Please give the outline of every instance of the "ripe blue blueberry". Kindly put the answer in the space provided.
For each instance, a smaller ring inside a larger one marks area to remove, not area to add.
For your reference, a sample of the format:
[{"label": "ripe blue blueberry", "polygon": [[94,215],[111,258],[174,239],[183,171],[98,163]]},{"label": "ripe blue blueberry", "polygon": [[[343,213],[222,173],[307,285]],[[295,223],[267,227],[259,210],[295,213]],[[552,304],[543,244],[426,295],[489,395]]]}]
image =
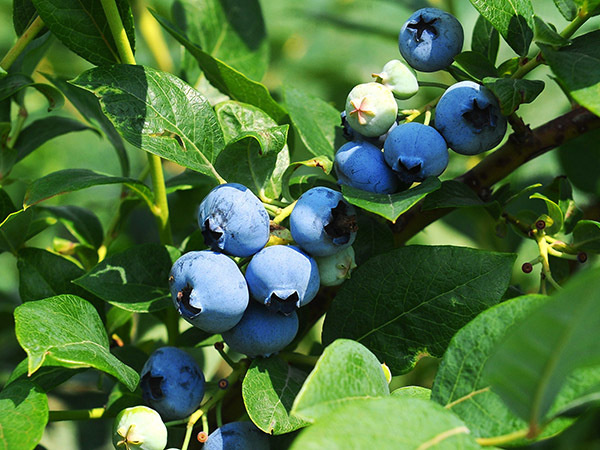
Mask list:
[{"label": "ripe blue blueberry", "polygon": [[163,450],[167,444],[167,429],[163,422],[159,413],[152,409],[145,406],[137,406],[122,410],[116,417],[113,424],[112,442],[117,450]]},{"label": "ripe blue blueberry", "polygon": [[244,277],[235,262],[224,254],[210,251],[193,251],[183,255],[173,265],[169,279],[171,292],[174,305],[183,318],[195,326],[207,332],[218,333],[229,329],[236,325],[241,318],[249,302],[248,288]]},{"label": "ripe blue blueberry", "polygon": [[214,251],[220,251],[232,255],[242,257],[250,256],[264,247],[269,238],[269,219],[268,214],[261,202],[250,190],[241,184],[233,183],[228,183],[215,187],[200,204],[198,212],[198,222],[207,245]]},{"label": "ripe blue blueberry", "polygon": [[399,126],[392,131],[386,140],[384,147],[384,156],[387,163],[396,173],[402,182],[406,183],[419,182],[430,176],[439,176],[447,167],[449,158],[446,141],[434,128],[420,123],[410,122]]},{"label": "ripe blue blueberry", "polygon": [[247,267],[245,274],[251,296],[266,306],[272,311],[289,314],[297,308],[309,303],[316,295],[319,289],[320,283],[318,268],[315,260],[294,246],[274,245],[265,248],[253,256]]},{"label": "ripe blue blueberry", "polygon": [[304,250],[313,256],[325,256],[333,254],[352,245],[356,237],[357,228],[355,208],[345,201],[341,193],[325,187],[315,187],[305,192],[298,200],[290,216],[290,231],[295,242]]},{"label": "ripe blue blueberry", "polygon": [[462,27],[457,19],[448,13],[435,8],[424,8],[415,12],[402,26],[399,36],[399,48],[400,52],[409,65],[417,70],[425,72],[432,72],[446,68],[452,63],[454,58],[462,49],[464,35]]},{"label": "ripe blue blueberry", "polygon": [[221,334],[224,341],[232,350],[250,357],[262,356],[267,357],[279,351],[291,343],[297,333],[299,324],[296,310],[287,315],[272,311],[257,302],[251,302],[239,323],[231,329]]},{"label": "ripe blue blueberry", "polygon": [[339,184],[350,186],[367,191],[377,193],[393,193],[397,191],[398,187],[398,180],[395,174],[385,162],[383,154],[381,150],[375,146],[365,141],[353,141],[343,145],[336,153],[334,161],[334,165]]},{"label": "ripe blue blueberry", "polygon": [[211,433],[203,446],[203,450],[268,450],[270,447],[268,435],[260,430],[251,422],[230,422],[220,427]]},{"label": "ripe blue blueberry", "polygon": [[349,93],[345,104],[346,118],[349,124],[354,130],[367,137],[375,137],[386,133],[396,120],[398,111],[398,106],[391,90],[379,83],[371,82],[357,85]]},{"label": "ripe blue blueberry", "polygon": [[162,347],[153,352],[143,367],[141,372],[140,385],[145,402],[159,413],[164,420],[173,420],[182,419],[188,416],[197,409],[204,395],[205,380],[202,372],[193,358],[184,351],[174,347]]},{"label": "ripe blue blueberry", "polygon": [[505,134],[507,126],[506,118],[502,114],[497,100],[490,90],[480,84],[470,81],[463,81],[453,85],[445,91],[436,108],[435,117],[435,126],[447,141],[449,147],[458,153],[468,155],[474,155],[492,149],[501,142]]}]

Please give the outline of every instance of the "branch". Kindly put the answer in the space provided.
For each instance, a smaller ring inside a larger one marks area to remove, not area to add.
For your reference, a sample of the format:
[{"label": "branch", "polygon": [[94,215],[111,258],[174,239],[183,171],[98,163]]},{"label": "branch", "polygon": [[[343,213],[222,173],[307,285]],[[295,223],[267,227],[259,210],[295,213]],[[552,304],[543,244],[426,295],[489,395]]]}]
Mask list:
[{"label": "branch", "polygon": [[[568,141],[594,129],[600,128],[600,118],[583,107],[579,107],[533,130],[529,133],[521,134],[514,133],[510,135],[507,142],[496,151],[488,156],[472,169],[455,180],[465,184],[475,191],[480,198],[486,199],[492,186],[506,177],[520,166]],[[427,226],[455,209],[453,208],[443,208],[421,212],[422,201],[415,205],[400,217],[392,227],[397,245],[403,244]]]}]

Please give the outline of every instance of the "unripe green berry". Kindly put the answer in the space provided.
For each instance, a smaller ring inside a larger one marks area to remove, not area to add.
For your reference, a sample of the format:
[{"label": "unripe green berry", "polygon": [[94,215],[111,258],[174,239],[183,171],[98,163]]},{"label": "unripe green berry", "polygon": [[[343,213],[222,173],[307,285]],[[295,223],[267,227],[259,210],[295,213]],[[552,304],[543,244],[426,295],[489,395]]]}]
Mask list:
[{"label": "unripe green berry", "polygon": [[349,278],[351,271],[357,267],[355,261],[355,253],[352,247],[347,247],[339,252],[325,257],[315,258],[319,269],[320,281],[322,286],[335,286],[339,285]]},{"label": "unripe green berry", "polygon": [[357,85],[350,92],[347,98],[345,107],[346,115],[346,119],[351,128],[364,136],[373,137],[379,136],[387,132],[394,123],[397,117],[398,110],[398,106],[391,90],[379,83],[371,82]]},{"label": "unripe green berry", "polygon": [[394,95],[399,99],[407,99],[415,95],[418,91],[419,87],[417,79],[413,70],[399,60],[395,59],[385,64],[382,70],[379,74],[371,74],[375,77],[377,82],[382,84],[391,90]]},{"label": "unripe green berry", "polygon": [[116,417],[113,426],[113,444],[117,450],[164,450],[167,444],[167,429],[162,420],[158,412],[146,406],[137,406],[122,410]]}]

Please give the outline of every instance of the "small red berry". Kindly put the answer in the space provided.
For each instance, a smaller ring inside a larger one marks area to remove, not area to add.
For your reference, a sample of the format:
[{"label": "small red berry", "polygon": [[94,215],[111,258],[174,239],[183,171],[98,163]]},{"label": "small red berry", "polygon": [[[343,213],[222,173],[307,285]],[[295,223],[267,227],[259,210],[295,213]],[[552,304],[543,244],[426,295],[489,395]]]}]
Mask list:
[{"label": "small red berry", "polygon": [[588,257],[586,252],[579,252],[577,255],[577,260],[581,263],[583,263],[587,261]]},{"label": "small red berry", "polygon": [[543,230],[546,226],[546,222],[543,220],[538,220],[535,224],[536,228],[539,230]]},{"label": "small red berry", "polygon": [[204,431],[200,431],[197,435],[197,439],[200,443],[204,443],[206,442],[208,438],[208,434]]},{"label": "small red berry", "polygon": [[533,269],[533,267],[531,263],[527,262],[522,265],[522,271],[525,273],[531,273]]},{"label": "small red berry", "polygon": [[223,378],[224,379],[220,379],[218,383],[218,387],[221,389],[226,389],[228,387],[228,383],[229,384],[227,379]]}]

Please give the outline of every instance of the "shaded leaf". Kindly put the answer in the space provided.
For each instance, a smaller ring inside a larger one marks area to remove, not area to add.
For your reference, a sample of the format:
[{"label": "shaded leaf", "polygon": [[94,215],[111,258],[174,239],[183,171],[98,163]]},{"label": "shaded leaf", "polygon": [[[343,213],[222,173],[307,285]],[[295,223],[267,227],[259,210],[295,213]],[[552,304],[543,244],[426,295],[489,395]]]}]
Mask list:
[{"label": "shaded leaf", "polygon": [[515,255],[482,251],[468,248],[444,246],[407,246],[372,258],[356,269],[349,280],[342,285],[326,316],[322,335],[323,343],[328,344],[338,338],[351,338],[363,344],[376,355],[379,360],[386,363],[394,375],[406,372],[412,368],[422,353],[440,357],[454,334],[480,312],[495,304],[501,299],[509,284]]},{"label": "shaded leaf", "polygon": [[29,381],[23,380],[12,383],[4,388],[0,393],[0,449],[5,450],[19,449],[24,450],[33,450],[41,439],[48,420],[48,402],[47,397],[40,387]]},{"label": "shaded leaf", "polygon": [[29,377],[28,374],[28,362],[27,358],[20,362],[10,375],[8,380],[6,382],[6,386],[17,381],[25,380],[32,382],[41,387],[44,392],[48,392],[54,389],[75,375],[87,369],[74,370],[59,366],[53,366],[47,365],[42,367]]},{"label": "shaded leaf", "polygon": [[335,139],[335,129],[341,125],[340,113],[332,106],[320,99],[307,94],[297,89],[290,86],[284,86],[284,93],[285,104],[288,111],[293,125],[309,152],[315,156],[326,156],[332,159],[335,153],[334,143]]},{"label": "shaded leaf", "polygon": [[497,57],[499,46],[499,36],[498,32],[486,18],[480,15],[479,15],[475,23],[472,36],[471,49],[475,52],[484,55],[491,64],[495,63]]},{"label": "shaded leaf", "polygon": [[320,156],[302,161],[294,162],[288,165],[282,177],[282,189],[283,197],[291,201],[297,198],[290,191],[291,180],[295,172],[301,167],[321,169],[324,174],[326,175],[330,174],[333,167],[333,161],[325,156]]},{"label": "shaded leaf", "polygon": [[557,203],[540,193],[535,193],[528,198],[533,199],[539,199],[544,201],[546,205],[547,209],[547,214],[553,224],[547,223],[545,230],[546,233],[551,235],[556,233],[560,231],[563,226],[563,222],[564,218],[561,209]]},{"label": "shaded leaf", "polygon": [[305,373],[291,366],[278,357],[270,357],[270,358],[254,360],[244,378],[242,385],[242,394],[249,417],[261,430],[268,434],[277,435],[288,433],[308,424],[301,419],[293,416],[290,413],[294,400],[306,377]]},{"label": "shaded leaf", "polygon": [[109,350],[109,344],[104,327],[97,312],[90,303],[79,297],[71,295],[61,295],[20,305],[15,310],[15,331],[18,341],[28,355],[28,376],[34,373],[45,363],[54,366],[61,366],[69,368],[93,367],[114,376],[131,390],[135,389],[140,378],[137,372],[119,361]]},{"label": "shaded leaf", "polygon": [[474,51],[466,51],[459,54],[454,57],[456,63],[470,75],[476,79],[481,80],[486,77],[496,77],[498,74],[496,69],[493,64],[489,61],[485,55]]},{"label": "shaded leaf", "polygon": [[247,0],[243,2],[232,0],[177,0],[173,5],[173,14],[176,22],[194,44],[212,56],[224,62],[252,79],[259,81],[265,74],[268,63],[269,49],[263,17],[258,0]]},{"label": "shaded leaf", "polygon": [[536,432],[540,423],[544,420],[566,379],[576,369],[600,364],[600,350],[597,344],[597,335],[590,330],[598,330],[600,326],[600,317],[597,313],[597,306],[600,299],[600,270],[593,269],[573,277],[563,290],[558,292],[541,306],[512,328],[506,338],[495,349],[494,353],[485,364],[484,373],[494,392],[498,394],[514,413],[529,423],[531,429]]},{"label": "shaded leaf", "polygon": [[70,282],[83,275],[84,271],[72,262],[60,256],[42,249],[34,248],[24,248],[19,252],[17,264],[19,272],[19,294],[23,302],[42,299],[62,294],[74,294],[81,295],[84,291]]},{"label": "shaded leaf", "polygon": [[392,396],[384,398],[362,399],[351,402],[323,418],[301,432],[299,436],[292,442],[291,450],[339,450],[372,448],[375,444],[380,449],[423,449],[433,448],[443,450],[465,450],[482,448],[469,436],[469,431],[463,422],[450,412],[433,402],[416,398],[408,398]]},{"label": "shaded leaf", "polygon": [[551,46],[544,44],[538,44],[546,61],[554,73],[572,96],[577,102],[597,115],[600,115],[600,30],[596,30],[573,39],[571,45],[556,50]]},{"label": "shaded leaf", "polygon": [[[107,65],[121,62],[118,53],[110,28],[101,3],[96,0],[32,0],[34,5],[45,24],[62,43],[70,49],[93,64],[98,65]],[[135,37],[132,13],[127,0],[115,0],[131,47],[135,47]]]},{"label": "shaded leaf", "polygon": [[10,73],[0,79],[0,101],[8,98],[18,93],[27,87],[31,87],[37,90],[43,95],[45,96],[48,103],[48,111],[61,108],[64,104],[64,98],[61,92],[54,87],[48,84],[34,82],[33,79],[26,75],[19,73]]},{"label": "shaded leaf", "polygon": [[494,93],[494,95],[498,98],[502,114],[508,116],[518,109],[519,105],[525,103],[530,103],[535,100],[545,87],[545,83],[540,80],[529,80],[505,78],[493,78],[487,77],[483,79],[483,84]]},{"label": "shaded leaf", "polygon": [[171,306],[171,296],[168,281],[169,274],[172,264],[171,258],[165,247],[157,244],[145,244],[132,247],[122,252],[109,256],[84,275],[73,282],[102,299],[120,308],[134,312],[147,312],[160,310]]},{"label": "shaded leaf", "polygon": [[573,245],[579,250],[588,251],[596,253],[600,253],[600,223],[592,220],[582,220],[578,222],[573,231]]},{"label": "shaded leaf", "polygon": [[566,20],[571,21],[576,17],[577,13],[577,7],[576,3],[572,0],[554,0],[555,5]]},{"label": "shaded leaf", "polygon": [[292,414],[312,422],[316,421],[330,414],[338,408],[357,399],[384,396],[389,395],[388,383],[381,365],[376,356],[360,343],[345,339],[339,339],[327,346],[303,385],[294,402]]},{"label": "shaded leaf", "polygon": [[475,192],[463,183],[452,180],[442,181],[441,188],[429,194],[424,200],[421,208],[423,211],[441,208],[476,207],[489,207],[493,204],[496,208],[500,208],[497,202],[485,202],[479,198]]},{"label": "shaded leaf", "polygon": [[[13,0],[13,6],[12,10],[13,16],[13,25],[17,36],[21,36],[23,33],[34,20],[37,16],[37,12],[31,0]],[[44,30],[37,35],[39,36]]]},{"label": "shaded leaf", "polygon": [[488,20],[499,32],[513,50],[518,54],[522,56],[526,56],[530,44],[533,37],[533,7],[530,0],[470,0],[480,14]]},{"label": "shaded leaf", "polygon": [[113,67],[91,69],[81,74],[73,81],[75,85],[94,93],[99,99],[104,112],[121,135],[133,145],[189,168],[219,179],[213,165],[224,145],[223,136],[212,108],[204,96],[175,76],[145,66],[118,65]]},{"label": "shaded leaf", "polygon": [[53,207],[40,207],[41,210],[49,214],[59,220],[72,235],[77,238],[80,243],[97,249],[102,245],[103,239],[103,231],[102,226],[98,218],[92,211],[73,205]]},{"label": "shaded leaf", "polygon": [[23,205],[25,209],[52,197],[98,185],[119,184],[123,184],[129,188],[145,201],[148,205],[152,205],[153,194],[149,188],[143,183],[137,180],[131,178],[115,177],[98,173],[85,169],[65,169],[45,176],[33,181],[29,186],[25,196]]},{"label": "shaded leaf", "polygon": [[535,34],[534,40],[539,43],[547,44],[551,46],[556,48],[568,45],[572,42],[569,39],[565,38],[559,34],[556,30],[537,16],[534,16]]},{"label": "shaded leaf", "polygon": [[171,23],[154,12],[154,16],[163,27],[195,57],[209,82],[218,89],[232,99],[253,105],[270,115],[276,122],[281,123],[288,113],[273,99],[265,86],[248,78],[243,74],[218,59],[213,57],[191,42],[185,34]]},{"label": "shaded leaf", "polygon": [[427,195],[441,187],[441,182],[436,177],[430,177],[416,187],[394,194],[382,194],[372,193],[348,186],[342,186],[342,192],[345,198],[348,202],[365,210],[381,216],[392,222],[396,221],[398,217]]}]

